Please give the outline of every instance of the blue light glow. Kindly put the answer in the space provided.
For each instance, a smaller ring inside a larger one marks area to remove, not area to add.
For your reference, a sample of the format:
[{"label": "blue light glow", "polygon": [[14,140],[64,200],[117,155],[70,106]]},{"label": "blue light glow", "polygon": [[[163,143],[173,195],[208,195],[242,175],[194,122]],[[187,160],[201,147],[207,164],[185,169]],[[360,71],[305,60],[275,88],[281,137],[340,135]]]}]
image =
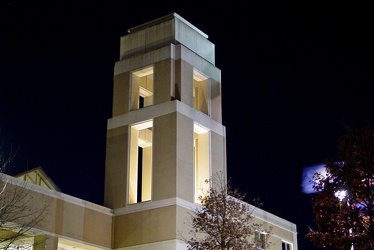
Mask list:
[{"label": "blue light glow", "polygon": [[313,177],[314,173],[318,172],[324,175],[326,175],[326,171],[325,166],[324,164],[320,164],[312,166],[309,167],[305,167],[303,170],[301,188],[302,186],[302,192],[307,194],[316,193],[316,192],[313,188]]}]

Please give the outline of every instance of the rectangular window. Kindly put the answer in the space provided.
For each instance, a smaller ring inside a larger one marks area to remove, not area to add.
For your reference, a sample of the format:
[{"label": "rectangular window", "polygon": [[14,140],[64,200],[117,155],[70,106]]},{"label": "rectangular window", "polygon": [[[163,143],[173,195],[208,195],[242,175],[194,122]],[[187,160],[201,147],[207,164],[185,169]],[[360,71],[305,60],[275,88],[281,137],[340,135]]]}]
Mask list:
[{"label": "rectangular window", "polygon": [[258,231],[255,231],[255,240],[256,246],[260,249],[265,249],[266,245],[266,234]]},{"label": "rectangular window", "polygon": [[153,65],[148,67],[134,71],[131,78],[131,110],[135,110],[149,106],[153,104]]},{"label": "rectangular window", "polygon": [[282,241],[282,250],[292,250],[291,245],[292,244]]},{"label": "rectangular window", "polygon": [[194,124],[194,160],[195,182],[195,202],[199,202],[198,197],[205,192],[209,190],[209,184],[204,181],[209,180],[210,174],[209,167],[210,163],[209,158],[210,154],[209,150],[210,146],[209,137],[209,130],[197,124]]},{"label": "rectangular window", "polygon": [[132,204],[151,200],[151,196],[152,168],[152,133],[153,121],[147,121],[131,126],[130,135],[130,153],[129,176],[129,204]]}]

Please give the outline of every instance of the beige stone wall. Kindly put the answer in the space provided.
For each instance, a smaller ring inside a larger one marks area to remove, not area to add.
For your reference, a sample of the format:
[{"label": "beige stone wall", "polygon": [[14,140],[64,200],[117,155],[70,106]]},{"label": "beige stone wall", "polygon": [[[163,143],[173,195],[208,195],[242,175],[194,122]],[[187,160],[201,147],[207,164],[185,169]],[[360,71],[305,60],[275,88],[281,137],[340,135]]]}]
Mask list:
[{"label": "beige stone wall", "polygon": [[177,209],[177,219],[176,224],[177,222],[177,228],[176,239],[184,242],[184,240],[188,239],[192,236],[189,233],[192,228],[191,225],[191,219],[192,209],[195,207],[187,208],[182,206],[178,206]]},{"label": "beige stone wall", "polygon": [[177,133],[176,126],[176,113],[166,115],[157,117],[154,118],[153,149],[153,181],[152,200],[155,201],[175,197],[177,184],[176,181],[176,167],[177,163],[176,154],[176,144],[177,140],[176,133]]},{"label": "beige stone wall", "polygon": [[46,241],[45,248],[40,247],[40,250],[45,250],[43,249],[47,250],[52,249],[50,250],[58,249],[58,237],[55,237],[51,235],[48,235],[46,239]]},{"label": "beige stone wall", "polygon": [[121,60],[127,57],[130,57],[135,54],[141,54],[145,52],[159,47],[169,43],[174,40],[174,24],[172,19],[168,21],[154,25],[144,29],[139,29],[133,28],[130,33],[126,35],[121,37],[120,56]]},{"label": "beige stone wall", "polygon": [[129,34],[121,37],[120,56],[121,60],[132,56],[135,54],[140,54],[162,47],[171,43],[179,43],[183,44],[210,63],[215,64],[215,45],[209,41],[207,35],[192,25],[176,13],[171,14],[138,26],[129,29]]},{"label": "beige stone wall", "polygon": [[194,175],[193,138],[193,129],[194,123],[192,119],[179,113],[177,115],[177,145],[176,149],[177,157],[177,163],[176,167],[177,171],[177,197],[178,197],[189,202],[194,202]]},{"label": "beige stone wall", "polygon": [[106,161],[105,176],[105,187],[104,206],[106,206],[114,209],[126,206],[127,202],[127,180],[128,150],[128,126],[124,126],[113,129],[107,131]]},{"label": "beige stone wall", "polygon": [[[32,232],[36,233],[36,239],[40,239],[45,236],[47,239],[47,246],[56,246],[56,238],[61,237],[67,237],[73,240],[86,242],[87,244],[91,244],[107,248],[111,247],[112,216],[111,211],[107,208],[84,201],[61,193],[57,191],[52,190],[16,179],[6,175],[7,183],[6,187],[7,193],[1,195],[11,195],[16,189],[19,194],[26,194],[26,196],[15,205],[19,205],[26,201],[26,205],[28,209],[24,210],[26,217],[22,217],[22,211],[20,210],[18,215],[20,219],[19,222],[23,224],[27,223],[31,217],[42,215],[37,224],[33,225]],[[44,249],[39,244],[39,249]],[[52,250],[57,248],[48,248]]]},{"label": "beige stone wall", "polygon": [[162,208],[152,209],[121,215],[115,216],[114,231],[114,243],[113,247],[114,249],[123,247],[132,246],[154,242],[158,242],[170,240],[176,237],[176,206],[167,206]]},{"label": "beige stone wall", "polygon": [[211,156],[212,176],[213,174],[222,172],[225,176],[227,171],[226,166],[226,137],[223,135],[218,134],[213,131],[210,132],[211,140]]},{"label": "beige stone wall", "polygon": [[220,78],[221,74],[220,70],[214,67],[211,67],[214,72],[216,76],[211,78],[210,80],[211,92],[211,112],[210,114],[212,119],[221,123],[222,123],[222,102],[221,89],[221,85]]},{"label": "beige stone wall", "polygon": [[154,63],[154,74],[153,78],[154,90],[154,105],[160,104],[162,103],[171,101],[171,97],[173,96],[172,92],[172,88],[174,88],[174,61],[169,58],[168,59],[162,60]]},{"label": "beige stone wall", "polygon": [[[112,215],[90,207],[85,205],[84,202],[76,204],[66,200],[62,202],[56,202],[61,205],[57,205],[55,211],[51,211],[51,218],[60,218],[61,225],[51,229],[51,233],[56,233],[60,230],[62,231],[57,234],[63,237],[68,237],[68,238],[108,248],[111,247],[112,216]],[[46,223],[50,223],[47,220]]]},{"label": "beige stone wall", "polygon": [[124,114],[129,112],[129,102],[130,80],[130,72],[126,72],[121,74],[114,76],[113,86],[113,90],[112,111],[112,116],[114,117],[119,115]]},{"label": "beige stone wall", "polygon": [[193,108],[194,107],[193,90],[193,68],[191,64],[181,59],[180,64],[180,69],[179,68],[176,70],[180,70],[180,75],[181,86],[180,93],[181,97],[180,101],[184,103]]}]

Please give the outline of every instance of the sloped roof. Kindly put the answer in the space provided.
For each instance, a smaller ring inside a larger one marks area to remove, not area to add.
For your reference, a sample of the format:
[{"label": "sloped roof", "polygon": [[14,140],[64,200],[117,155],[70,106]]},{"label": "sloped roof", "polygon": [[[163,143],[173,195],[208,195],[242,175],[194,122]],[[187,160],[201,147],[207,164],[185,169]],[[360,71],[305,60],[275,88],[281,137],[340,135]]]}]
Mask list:
[{"label": "sloped roof", "polygon": [[25,172],[23,172],[14,176],[14,177],[31,183],[54,190],[59,191],[61,191],[48,175],[44,171],[41,166],[39,166]]}]

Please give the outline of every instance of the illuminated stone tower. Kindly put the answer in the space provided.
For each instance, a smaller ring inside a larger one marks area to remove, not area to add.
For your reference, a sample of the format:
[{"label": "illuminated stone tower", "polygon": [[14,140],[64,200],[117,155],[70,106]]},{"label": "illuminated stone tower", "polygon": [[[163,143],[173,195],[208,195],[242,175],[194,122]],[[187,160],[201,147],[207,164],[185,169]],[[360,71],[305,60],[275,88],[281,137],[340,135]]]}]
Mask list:
[{"label": "illuminated stone tower", "polygon": [[[112,118],[108,119],[105,176],[105,188],[104,207],[60,192],[42,169],[34,169],[14,177],[0,173],[0,184],[3,183],[2,197],[24,196],[32,210],[26,209],[18,213],[13,222],[7,217],[0,233],[0,239],[5,239],[10,235],[22,233],[18,241],[0,241],[0,250],[11,244],[13,249],[29,249],[32,244],[34,250],[80,249],[95,250],[186,250],[187,246],[179,239],[186,237],[190,229],[189,222],[191,209],[195,209],[200,192],[209,188],[204,181],[217,173],[226,173],[226,145],[225,128],[222,124],[221,103],[221,71],[214,66],[214,44],[208,41],[208,37],[177,14],[171,14],[130,29],[128,34],[121,37],[120,60],[115,63]],[[272,227],[272,235],[258,231],[248,236],[257,239],[257,246],[261,249],[265,248],[263,239],[268,236],[272,245],[266,250],[297,250],[297,232],[295,224],[260,209],[249,207],[248,211],[254,215],[254,223],[263,224],[266,229]],[[30,231],[19,231],[18,225],[23,219],[41,215],[38,211],[48,211],[41,223],[31,224]],[[21,198],[21,207],[25,200]]]},{"label": "illuminated stone tower", "polygon": [[113,104],[112,115],[107,124],[107,142],[104,205],[114,210],[113,249],[160,249],[164,250],[185,249],[178,234],[186,232],[185,224],[188,210],[193,209],[200,191],[209,188],[204,181],[217,172],[226,173],[226,141],[225,128],[222,124],[221,93],[221,71],[215,67],[215,45],[208,40],[208,36],[192,25],[177,14],[173,13],[128,30],[129,34],[121,37],[120,60],[115,64],[114,73]]}]

